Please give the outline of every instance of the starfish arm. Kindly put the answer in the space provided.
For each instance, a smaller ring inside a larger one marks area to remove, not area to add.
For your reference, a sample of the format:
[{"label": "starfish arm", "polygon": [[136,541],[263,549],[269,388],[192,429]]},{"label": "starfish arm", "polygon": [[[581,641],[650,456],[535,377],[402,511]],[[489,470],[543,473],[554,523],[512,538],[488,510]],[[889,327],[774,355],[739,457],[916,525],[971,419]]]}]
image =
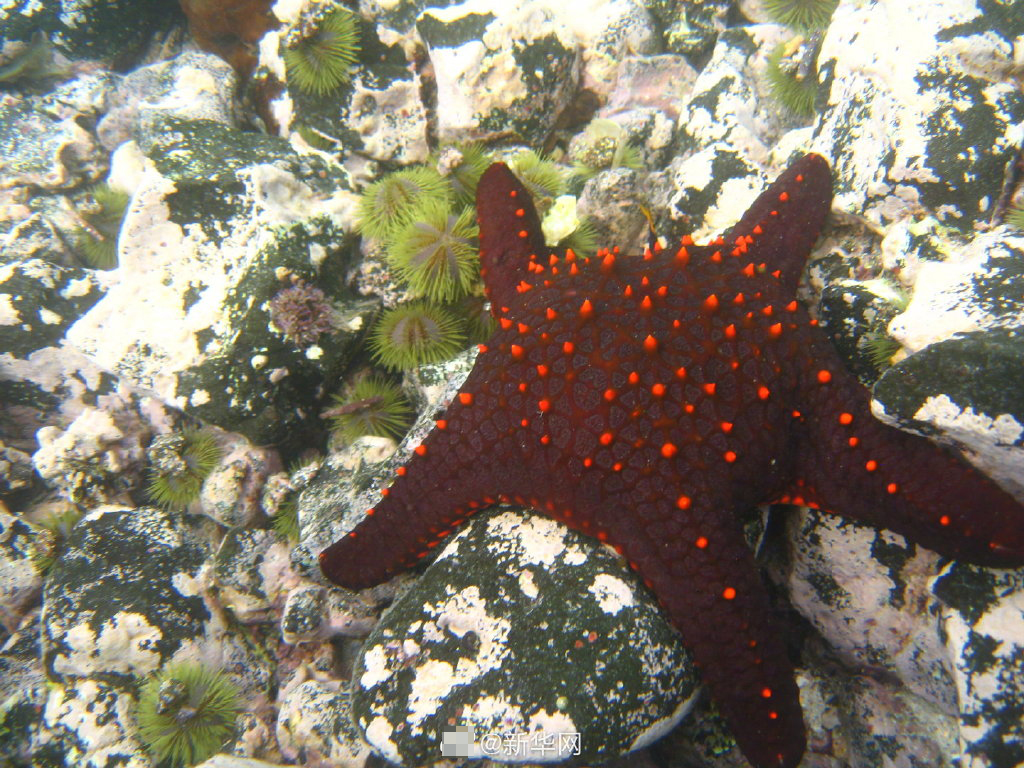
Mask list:
[{"label": "starfish arm", "polygon": [[520,448],[509,411],[498,407],[499,396],[494,394],[504,383],[490,379],[489,369],[479,365],[470,374],[463,387],[436,425],[397,473],[380,500],[354,529],[325,549],[319,557],[322,572],[332,582],[349,589],[361,589],[378,584],[418,562],[471,513],[496,501],[501,488],[526,486]]},{"label": "starfish arm", "polygon": [[733,511],[713,508],[713,502],[701,503],[708,496],[694,494],[693,499],[682,497],[637,505],[642,525],[637,525],[637,516],[605,513],[609,541],[618,542],[623,553],[653,591],[700,667],[702,677],[745,757],[757,768],[786,768],[797,765],[805,749],[805,732],[793,670],[785,649],[781,628],[775,619],[756,563]]},{"label": "starfish arm", "polygon": [[492,304],[492,312],[499,317],[501,308],[513,306],[524,285],[529,285],[532,279],[531,263],[547,252],[538,214],[526,189],[504,163],[494,163],[485,172],[478,183],[476,197],[478,215],[481,271],[487,296]]},{"label": "starfish arm", "polygon": [[795,487],[793,495],[861,521],[895,531],[943,555],[992,567],[1017,567],[1024,564],[1024,506],[969,464],[928,440],[885,425],[870,413],[870,392],[844,370],[834,348],[824,338],[813,347],[804,371],[800,452],[797,473],[803,485]]},{"label": "starfish arm", "polygon": [[793,163],[762,193],[739,221],[724,237],[726,247],[741,250],[736,256],[742,256],[750,245],[750,257],[756,259],[757,264],[765,264],[768,272],[779,271],[783,291],[791,296],[795,294],[798,283],[806,264],[807,255],[817,239],[831,207],[832,195],[831,173],[827,161],[819,155],[809,153]]}]

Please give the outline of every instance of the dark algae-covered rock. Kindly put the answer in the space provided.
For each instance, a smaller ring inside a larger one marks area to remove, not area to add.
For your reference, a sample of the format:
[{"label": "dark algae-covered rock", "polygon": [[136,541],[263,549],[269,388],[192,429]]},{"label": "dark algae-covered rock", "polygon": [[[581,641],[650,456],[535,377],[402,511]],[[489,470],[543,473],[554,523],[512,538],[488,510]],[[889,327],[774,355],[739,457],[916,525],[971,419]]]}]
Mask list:
[{"label": "dark algae-covered rock", "polygon": [[474,727],[476,751],[467,756],[539,762],[573,759],[576,764],[606,759],[650,743],[673,726],[692,705],[698,681],[688,655],[637,578],[624,570],[618,557],[552,520],[510,510],[498,510],[475,517],[411,589],[397,600],[367,640],[353,676],[353,714],[371,743],[387,757],[404,765],[423,765],[442,756],[439,746],[454,724]]}]

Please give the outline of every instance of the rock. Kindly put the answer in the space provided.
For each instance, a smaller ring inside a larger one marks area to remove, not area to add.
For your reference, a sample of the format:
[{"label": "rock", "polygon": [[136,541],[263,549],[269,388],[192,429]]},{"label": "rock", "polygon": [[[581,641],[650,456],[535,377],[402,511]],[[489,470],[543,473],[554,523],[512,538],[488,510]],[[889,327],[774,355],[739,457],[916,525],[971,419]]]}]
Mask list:
[{"label": "rock", "polygon": [[41,716],[48,694],[48,687],[41,660],[39,625],[39,610],[24,616],[22,623],[0,647],[0,739],[0,753],[17,765],[31,764],[33,756],[41,760],[45,747],[40,749]]},{"label": "rock", "polygon": [[322,641],[339,636],[365,637],[377,622],[376,606],[372,603],[340,590],[328,590],[316,585],[305,585],[292,590],[288,595],[281,619],[282,640],[292,644],[306,642]]},{"label": "rock", "polygon": [[301,757],[302,764],[310,768],[334,768],[339,765],[348,768],[361,768],[370,756],[370,750],[350,721],[350,693],[311,679],[295,687],[281,700],[277,728],[277,737],[283,755],[292,760]]},{"label": "rock", "polygon": [[49,748],[61,757],[65,765],[104,765],[113,768],[149,768],[152,764],[151,758],[137,739],[133,716],[135,701],[133,696],[121,688],[99,679],[72,679],[50,687],[43,715],[43,723]]},{"label": "rock", "polygon": [[20,624],[26,611],[34,604],[42,586],[41,569],[37,567],[38,553],[45,548],[38,540],[41,534],[39,530],[18,517],[7,513],[0,504],[0,625],[12,633]]},{"label": "rock", "polygon": [[255,447],[244,440],[235,440],[233,445],[226,445],[222,459],[204,481],[200,493],[200,501],[204,513],[227,528],[248,527],[267,519],[260,506],[259,492],[269,475],[280,468],[280,458],[273,449]]},{"label": "rock", "polygon": [[203,518],[170,513],[162,510],[105,507],[88,514],[73,528],[64,553],[47,574],[44,591],[42,625],[44,660],[49,675],[56,680],[104,676],[125,680],[146,675],[177,654],[209,651],[224,630],[223,622],[204,597],[207,585],[203,569],[211,553],[209,525]]},{"label": "rock", "polygon": [[629,168],[613,168],[600,173],[586,184],[579,200],[579,212],[592,218],[597,225],[602,236],[598,245],[608,247],[612,244],[619,246],[626,253],[642,252],[647,243],[649,232],[649,222],[635,201],[647,199],[646,186],[640,173]]},{"label": "rock", "polygon": [[275,619],[285,604],[286,598],[298,582],[298,576],[291,570],[289,555],[290,547],[272,531],[236,528],[228,531],[216,554],[214,575],[219,589],[219,598],[224,605],[230,608],[239,621],[246,623],[260,623]]},{"label": "rock", "polygon": [[598,544],[549,519],[502,509],[480,513],[451,541],[417,583],[391,607],[367,641],[353,676],[353,715],[370,743],[389,760],[415,766],[436,758],[444,733],[464,725],[476,732],[468,756],[501,758],[501,750],[510,743],[514,761],[550,762],[571,756],[578,745],[581,760],[604,759],[646,746],[670,729],[691,708],[698,683],[688,656],[651,597],[613,554]]},{"label": "rock", "polygon": [[285,768],[281,764],[268,762],[260,760],[232,755],[218,754],[196,765],[196,768]]},{"label": "rock", "polygon": [[43,100],[33,96],[18,97],[11,95],[0,101],[0,175],[4,180],[4,187],[22,186],[47,190],[67,189],[97,179],[106,160],[92,136],[76,122],[74,114],[66,115],[48,106]]},{"label": "rock", "polygon": [[544,6],[518,0],[514,2],[488,2],[481,6],[458,5],[447,8],[428,8],[418,17],[416,28],[427,47],[437,83],[437,130],[441,141],[483,139],[510,133],[531,144],[541,144],[571,100],[578,83],[581,54],[576,35],[565,17]]},{"label": "rock", "polygon": [[64,430],[56,426],[45,426],[36,433],[40,448],[33,454],[32,461],[39,476],[63,498],[74,503],[86,503],[91,506],[112,501],[126,491],[131,482],[132,469],[136,475],[142,460],[142,454],[137,435],[126,435],[109,411],[86,407]]},{"label": "rock", "polygon": [[[981,216],[986,218],[1001,188],[1005,166],[1021,139],[1020,127],[1024,121],[1024,98],[1008,73],[1014,39],[1021,33],[1011,5],[966,3],[945,0],[924,4],[885,0],[870,4],[840,3],[822,46],[819,62],[820,80],[829,83],[828,103],[818,123],[815,145],[834,161],[836,206],[883,228],[911,214],[927,214],[962,231],[970,231]],[[905,45],[907,30],[913,30],[914,45]]]},{"label": "rock", "polygon": [[882,279],[864,280],[839,279],[827,283],[821,295],[818,311],[822,325],[849,369],[866,385],[870,386],[878,377],[880,368],[885,368],[887,364],[876,361],[870,342],[872,338],[885,338],[887,325],[901,310],[901,305],[905,307],[906,300],[892,284]]},{"label": "rock", "polygon": [[655,110],[674,121],[679,118],[682,105],[686,103],[699,73],[681,56],[664,54],[651,56],[627,56],[619,66],[615,85],[601,111],[601,116],[610,117],[622,111],[646,108]]},{"label": "rock", "polygon": [[124,142],[130,140],[145,122],[171,117],[214,121],[237,128],[239,107],[236,100],[237,78],[231,67],[213,55],[192,51],[187,51],[167,61],[162,61],[131,71],[110,95],[106,113],[96,127],[97,137],[107,150],[112,151]]},{"label": "rock", "polygon": [[1024,328],[1024,237],[1011,234],[1005,227],[977,236],[964,247],[951,242],[946,260],[921,262],[916,269],[911,300],[905,311],[891,322],[889,332],[910,352],[916,352],[930,344],[950,338],[953,334],[987,330],[1012,330]]},{"label": "rock", "polygon": [[35,479],[30,455],[0,440],[0,500],[28,490],[33,486]]},{"label": "rock", "polygon": [[967,764],[974,768],[997,768],[1021,764],[1024,760],[1024,722],[1021,718],[1021,702],[1024,697],[1024,678],[1021,674],[1024,657],[1024,577],[1020,571],[1001,571],[954,562],[935,580],[933,591],[947,606],[942,615],[947,647],[954,662],[954,671],[960,702],[960,745]]},{"label": "rock", "polygon": [[1024,370],[1020,330],[969,333],[934,344],[897,364],[883,374],[874,388],[873,412],[883,421],[926,435],[937,434],[965,449],[965,457],[1020,498],[1024,495],[1024,480],[1021,473],[1024,455],[1020,445],[1024,430]]},{"label": "rock", "polygon": [[[118,278],[105,297],[68,331],[68,342],[107,370],[201,420],[241,433],[257,444],[301,439],[302,430],[323,428],[315,414],[324,383],[343,369],[359,347],[377,302],[349,298],[332,274],[344,272],[348,256],[343,247],[355,200],[342,169],[322,158],[296,154],[283,139],[236,131],[216,122],[168,120],[164,130],[141,136],[140,145],[155,165],[136,192],[120,232]],[[315,298],[298,308],[328,322],[330,332],[318,333],[315,339],[285,335],[288,325],[275,311],[274,298],[302,289]]]},{"label": "rock", "polygon": [[43,31],[51,39],[54,46],[69,57],[123,62],[137,55],[153,33],[166,28],[180,17],[177,4],[166,0],[57,0],[53,2],[38,2],[34,0],[13,0],[5,5],[4,14],[0,19],[0,46],[9,41],[27,41],[38,31]]},{"label": "rock", "polygon": [[956,714],[957,700],[951,666],[944,649],[937,602],[930,593],[929,584],[939,558],[931,551],[909,545],[900,535],[804,508],[788,518],[789,537],[793,544],[792,566],[788,578],[788,593],[793,606],[815,627],[841,661],[852,669],[886,673],[899,680],[904,688],[950,715]]},{"label": "rock", "polygon": [[725,28],[728,14],[733,4],[728,0],[704,0],[699,3],[677,3],[670,0],[654,0],[646,3],[650,11],[663,26],[666,47],[674,53],[698,57],[707,53],[714,45],[718,36]]},{"label": "rock", "polygon": [[1,358],[27,358],[34,351],[57,344],[69,326],[89,310],[102,296],[102,291],[95,276],[87,270],[75,267],[65,267],[40,259],[30,259],[0,266],[0,349],[4,350]]},{"label": "rock", "polygon": [[686,107],[681,114],[674,158],[666,172],[674,188],[669,201],[671,216],[679,220],[698,242],[722,232],[736,222],[764,186],[757,181],[758,167],[771,161],[771,146],[778,144],[780,159],[789,143],[779,142],[778,105],[767,94],[762,95],[759,75],[764,57],[780,42],[786,39],[784,29],[774,25],[730,28],[720,35],[708,63],[696,78]]},{"label": "rock", "polygon": [[913,768],[922,764],[939,768],[953,768],[957,752],[956,721],[938,708],[904,689],[892,686],[870,676],[864,675],[847,680],[831,678],[822,684],[836,719],[836,726],[829,733],[832,740],[831,753],[845,760],[843,764],[861,766],[891,766],[895,768]]}]

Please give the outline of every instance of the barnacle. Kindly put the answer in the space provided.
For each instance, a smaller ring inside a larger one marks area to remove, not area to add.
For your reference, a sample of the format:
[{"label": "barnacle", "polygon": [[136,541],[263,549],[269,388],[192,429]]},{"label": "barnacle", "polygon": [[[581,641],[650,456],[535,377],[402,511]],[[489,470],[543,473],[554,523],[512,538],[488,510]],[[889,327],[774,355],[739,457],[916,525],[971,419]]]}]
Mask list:
[{"label": "barnacle", "polygon": [[400,387],[379,376],[367,376],[357,381],[348,394],[333,396],[333,407],[323,414],[332,419],[332,429],[348,442],[364,435],[399,438],[410,426],[413,410]]},{"label": "barnacle", "polygon": [[203,482],[218,464],[223,454],[212,433],[191,429],[185,431],[156,436],[151,443],[148,450],[151,467],[147,493],[155,503],[166,508],[184,508],[198,498]]},{"label": "barnacle", "polygon": [[141,687],[136,713],[139,735],[158,763],[162,761],[171,766],[192,766],[214,755],[234,733],[236,720],[241,709],[238,691],[222,672],[193,663],[172,663],[147,679]]},{"label": "barnacle", "polygon": [[786,58],[791,45],[781,44],[768,57],[766,71],[767,80],[772,94],[778,102],[793,113],[802,117],[814,115],[814,105],[818,90],[817,74],[813,71],[805,77],[800,71],[798,65]]},{"label": "barnacle", "polygon": [[322,334],[331,332],[335,326],[335,310],[325,293],[318,287],[297,278],[292,284],[279,290],[269,301],[270,322],[292,343],[303,348],[315,344]]},{"label": "barnacle", "polygon": [[383,239],[389,237],[399,228],[410,221],[416,206],[429,200],[446,201],[450,194],[450,187],[434,168],[418,166],[394,172],[367,186],[362,195],[357,216],[357,229],[368,237]]},{"label": "barnacle", "polygon": [[833,13],[838,5],[838,0],[764,0],[764,9],[774,21],[802,32],[825,29],[827,27]]},{"label": "barnacle", "polygon": [[473,208],[466,207],[460,212],[453,211],[448,202],[429,199],[415,208],[408,223],[395,233],[388,253],[390,261],[400,277],[408,283],[415,293],[436,301],[446,301],[467,293],[478,273],[477,243],[478,231]]},{"label": "barnacle", "polygon": [[459,201],[469,204],[474,201],[477,182],[492,160],[480,143],[472,142],[444,147],[432,156],[430,163],[443,178],[447,179]]},{"label": "barnacle", "polygon": [[282,54],[289,84],[294,83],[301,90],[314,95],[326,95],[349,80],[351,68],[356,61],[360,48],[360,44],[357,15],[348,10],[340,7],[330,11],[315,22],[315,26],[285,48]]},{"label": "barnacle", "polygon": [[574,153],[574,162],[573,171],[574,181],[578,184],[591,178],[602,169],[624,167],[638,170],[643,168],[642,155],[639,148],[630,142],[628,132],[619,124],[607,119],[593,119],[582,134],[579,148]]},{"label": "barnacle", "polygon": [[447,310],[422,301],[417,301],[387,310],[383,313],[370,335],[369,344],[376,360],[386,367],[394,369],[408,369],[424,363],[437,362],[453,357],[462,347],[465,342],[465,334],[462,321]]}]

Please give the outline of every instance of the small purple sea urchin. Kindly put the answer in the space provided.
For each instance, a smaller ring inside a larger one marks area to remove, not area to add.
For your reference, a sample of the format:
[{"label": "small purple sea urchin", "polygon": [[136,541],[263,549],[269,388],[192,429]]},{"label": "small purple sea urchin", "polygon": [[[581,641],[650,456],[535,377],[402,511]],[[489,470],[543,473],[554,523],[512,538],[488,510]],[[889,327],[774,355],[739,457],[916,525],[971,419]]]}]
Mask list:
[{"label": "small purple sea urchin", "polygon": [[269,308],[271,322],[288,340],[300,347],[307,347],[317,342],[320,336],[334,330],[334,309],[326,295],[321,289],[298,278],[292,285],[281,289],[271,299]]}]

